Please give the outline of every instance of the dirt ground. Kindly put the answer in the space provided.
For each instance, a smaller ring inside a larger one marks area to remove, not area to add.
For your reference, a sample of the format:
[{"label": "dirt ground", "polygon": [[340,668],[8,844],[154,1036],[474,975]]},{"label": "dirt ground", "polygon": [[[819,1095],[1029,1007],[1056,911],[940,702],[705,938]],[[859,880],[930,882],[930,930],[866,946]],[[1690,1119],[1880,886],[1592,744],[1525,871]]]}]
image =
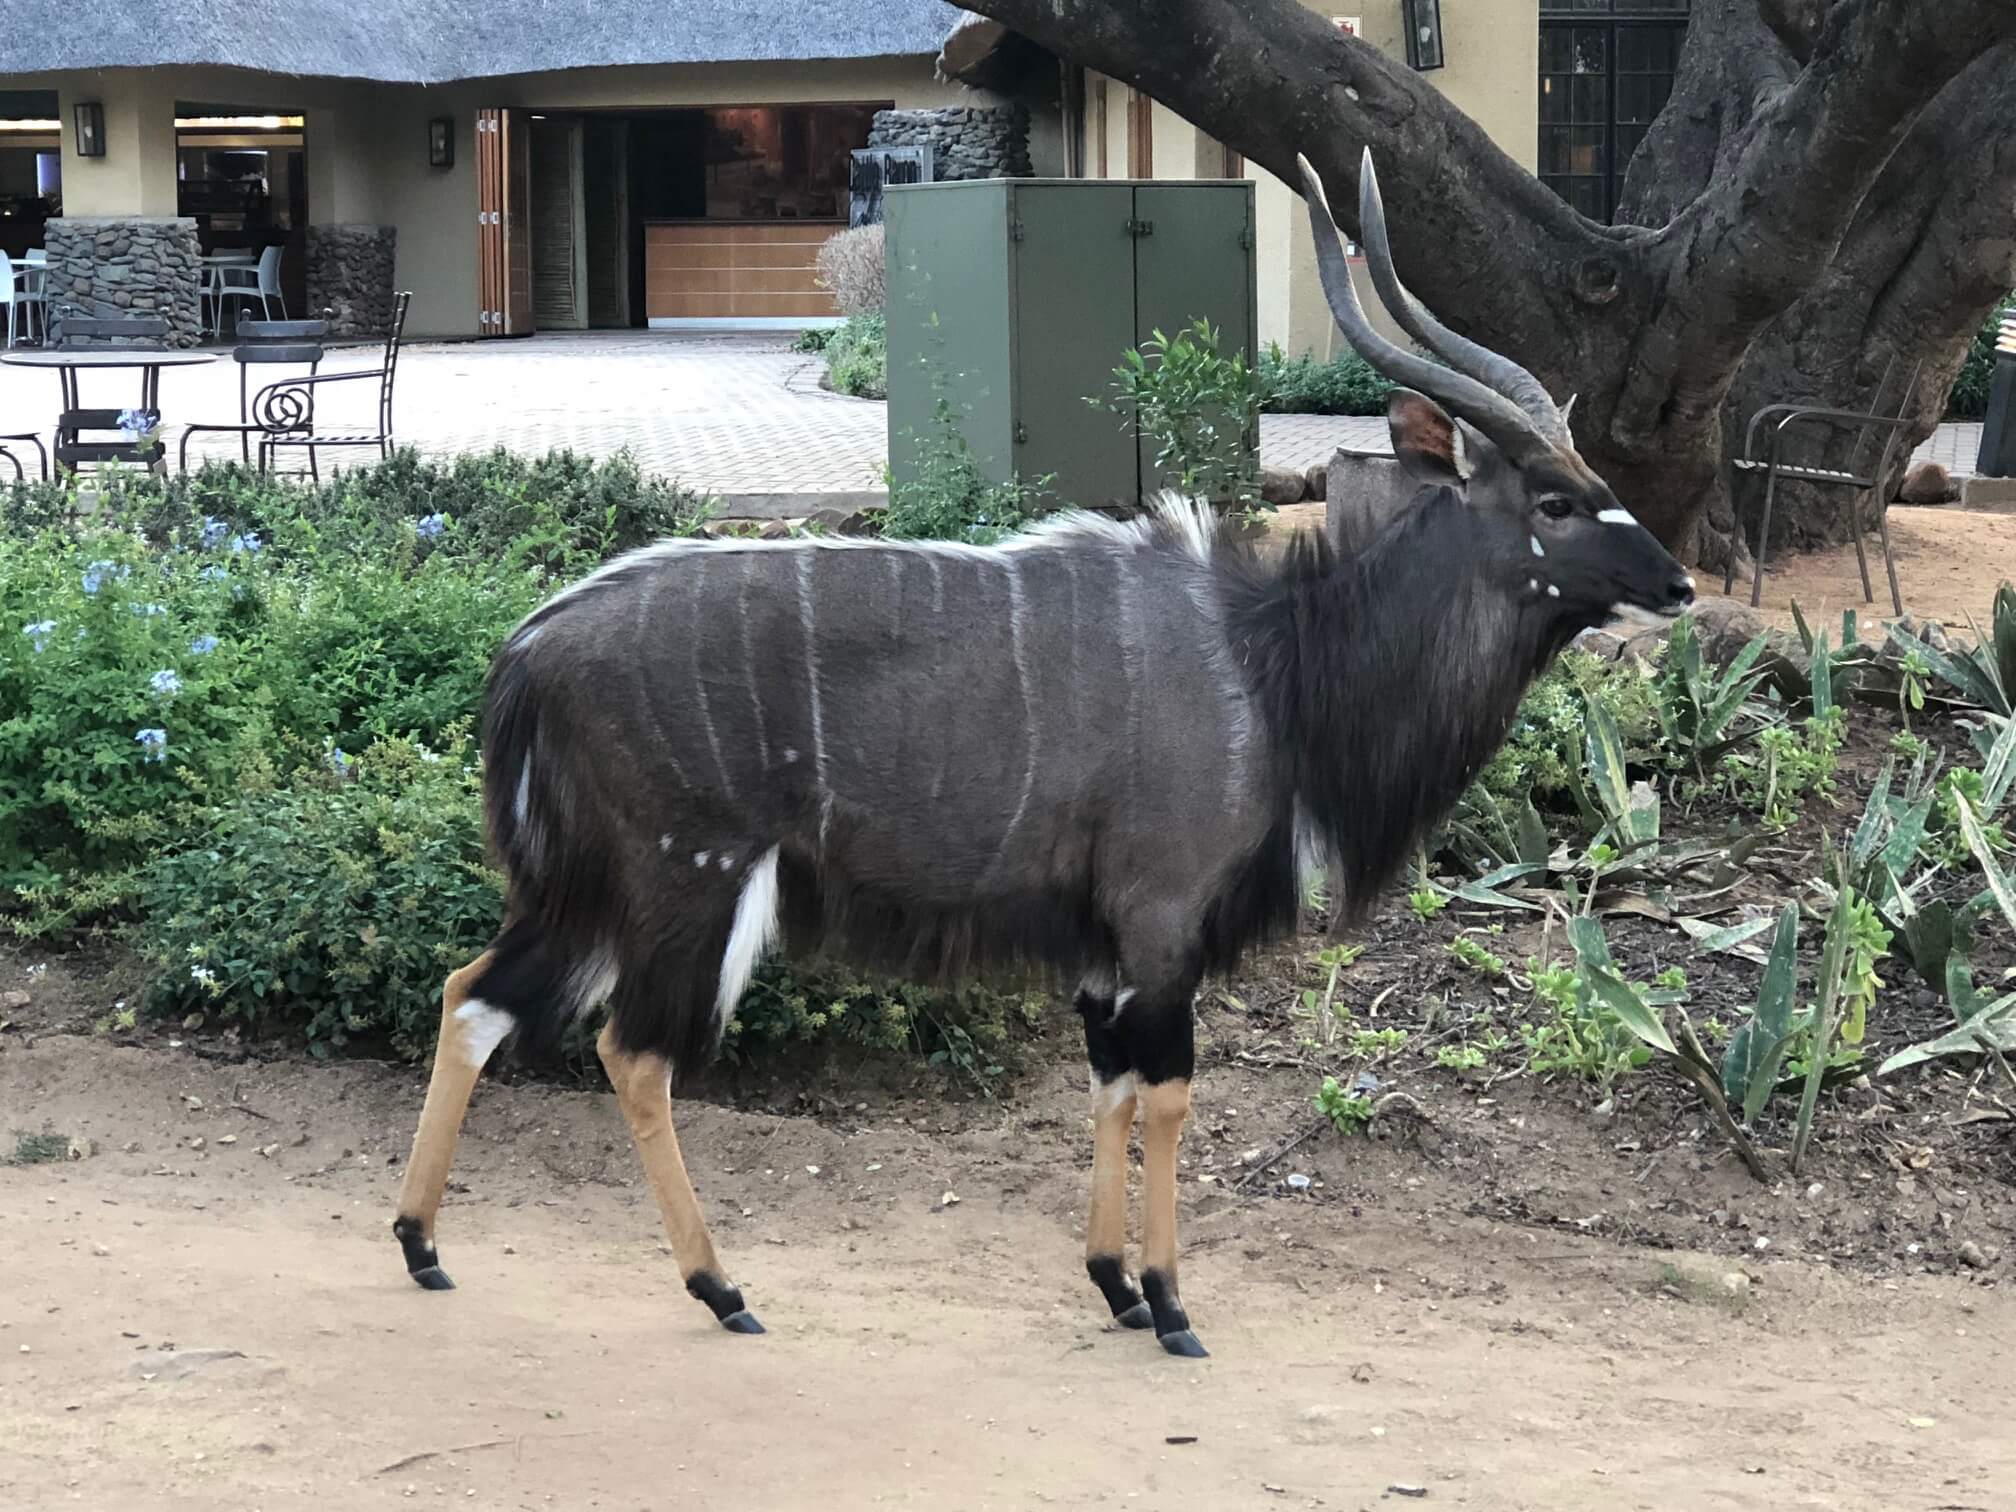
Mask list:
[{"label": "dirt ground", "polygon": [[2012,1229],[2006,1201],[1939,1157],[1880,1162],[1867,1145],[1823,1159],[1820,1190],[1758,1188],[1662,1098],[1642,1098],[1627,1129],[1515,1086],[1415,1082],[1425,1113],[1380,1139],[1311,1138],[1241,1191],[1236,1182],[1308,1122],[1307,1079],[1252,1064],[1250,1024],[1221,1000],[1204,1009],[1205,1059],[1183,1176],[1186,1300],[1212,1360],[1175,1361],[1142,1335],[1110,1331],[1078,1260],[1089,1141],[1078,1055],[1060,1025],[1002,1103],[947,1100],[929,1077],[848,1103],[861,1069],[835,1062],[680,1102],[681,1131],[728,1266],[772,1332],[730,1337],[683,1294],[610,1095],[550,1082],[484,1083],[471,1113],[440,1233],[456,1292],[424,1294],[408,1282],[386,1225],[424,1084],[420,1067],[259,1057],[162,1032],[124,1043],[28,1012],[0,1036],[0,1129],[61,1131],[91,1154],[0,1171],[0,1506],[177,1509],[373,1508],[414,1502],[487,1508],[1368,1508],[1424,1500],[1476,1509],[2016,1508],[2016,1450],[2005,1421],[2016,1321],[2006,1261],[1978,1271],[1950,1259],[1967,1233],[1997,1252]]}]

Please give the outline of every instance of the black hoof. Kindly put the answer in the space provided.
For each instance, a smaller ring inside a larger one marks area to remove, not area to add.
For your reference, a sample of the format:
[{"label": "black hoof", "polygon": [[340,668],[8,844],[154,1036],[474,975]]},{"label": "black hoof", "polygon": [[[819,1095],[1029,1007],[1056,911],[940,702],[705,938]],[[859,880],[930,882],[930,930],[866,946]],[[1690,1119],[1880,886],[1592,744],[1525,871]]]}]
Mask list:
[{"label": "black hoof", "polygon": [[1189,1358],[1208,1358],[1209,1352],[1188,1328],[1159,1336],[1159,1341],[1164,1350],[1173,1355]]},{"label": "black hoof", "polygon": [[431,1291],[442,1291],[455,1289],[455,1285],[450,1277],[437,1265],[430,1265],[410,1273],[414,1282],[422,1288]]},{"label": "black hoof", "polygon": [[1133,1330],[1141,1330],[1153,1327],[1154,1320],[1151,1308],[1144,1300],[1136,1303],[1115,1315],[1113,1321],[1117,1327]]},{"label": "black hoof", "polygon": [[765,1333],[766,1329],[752,1313],[744,1308],[720,1319],[721,1326],[729,1332],[750,1335],[760,1335]]}]

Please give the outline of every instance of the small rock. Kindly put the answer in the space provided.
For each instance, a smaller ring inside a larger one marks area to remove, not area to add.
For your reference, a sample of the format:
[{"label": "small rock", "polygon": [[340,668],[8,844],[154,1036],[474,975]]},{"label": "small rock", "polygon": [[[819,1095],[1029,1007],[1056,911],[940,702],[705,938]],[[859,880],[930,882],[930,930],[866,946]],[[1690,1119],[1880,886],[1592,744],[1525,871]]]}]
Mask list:
[{"label": "small rock", "polygon": [[1953,501],[1959,497],[1959,491],[1953,482],[1948,468],[1936,462],[1920,462],[1909,468],[1899,488],[1897,498],[1899,502],[1914,505],[1934,505]]},{"label": "small rock", "polygon": [[201,1136],[192,1136],[188,1142],[188,1149],[201,1151],[205,1146],[206,1140]]},{"label": "small rock", "polygon": [[1429,1494],[1426,1486],[1407,1483],[1391,1483],[1387,1489],[1390,1494],[1411,1498],[1424,1498]]},{"label": "small rock", "polygon": [[1307,488],[1307,481],[1304,474],[1281,468],[1263,466],[1260,471],[1260,490],[1263,501],[1270,506],[1292,505],[1303,501]]},{"label": "small rock", "polygon": [[1962,1241],[1958,1249],[1957,1254],[1962,1263],[1974,1269],[1986,1269],[1992,1266],[1999,1257],[1999,1250],[1983,1247],[1973,1240]]},{"label": "small rock", "polygon": [[770,520],[763,523],[758,533],[760,539],[770,540],[783,539],[791,536],[793,527],[792,522],[785,520]]},{"label": "small rock", "polygon": [[1808,1201],[1814,1201],[1821,1197],[1825,1191],[1824,1183],[1816,1181],[1812,1183],[1806,1188],[1805,1196]]},{"label": "small rock", "polygon": [[107,1246],[101,1243],[97,1243],[93,1245],[93,1254],[98,1257],[108,1257],[112,1253]]},{"label": "small rock", "polygon": [[0,992],[0,1011],[18,1010],[28,1007],[31,1001],[30,993],[18,990]]},{"label": "small rock", "polygon": [[204,1105],[202,1097],[194,1095],[185,1095],[184,1101],[189,1108],[193,1110],[200,1110]]},{"label": "small rock", "polygon": [[1751,1279],[1745,1272],[1734,1271],[1723,1274],[1720,1283],[1724,1292],[1732,1297],[1747,1296],[1752,1284]]},{"label": "small rock", "polygon": [[1305,473],[1306,498],[1311,501],[1322,502],[1327,500],[1327,465],[1319,463],[1310,466]]},{"label": "small rock", "polygon": [[218,1142],[223,1145],[234,1145],[237,1141],[237,1136],[234,1134],[227,1134],[219,1137]]},{"label": "small rock", "polygon": [[941,1195],[940,1208],[948,1208],[959,1203],[960,1199],[955,1192],[948,1190]]},{"label": "small rock", "polygon": [[80,1161],[90,1157],[96,1153],[95,1143],[89,1137],[71,1137],[66,1146],[65,1158],[70,1161]]},{"label": "small rock", "polygon": [[261,1156],[270,1158],[276,1154],[280,1148],[279,1143],[270,1143],[259,1148],[258,1152]]}]

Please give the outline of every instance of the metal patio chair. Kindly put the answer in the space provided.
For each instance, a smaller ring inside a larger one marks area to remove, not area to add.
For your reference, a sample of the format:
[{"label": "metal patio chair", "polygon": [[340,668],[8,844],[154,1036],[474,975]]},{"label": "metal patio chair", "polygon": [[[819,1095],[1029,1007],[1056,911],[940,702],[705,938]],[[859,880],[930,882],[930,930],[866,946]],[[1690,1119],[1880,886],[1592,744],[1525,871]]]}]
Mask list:
[{"label": "metal patio chair", "polygon": [[[305,450],[309,477],[319,482],[318,452],[324,448],[376,448],[381,461],[390,457],[394,444],[393,399],[398,358],[411,297],[410,292],[399,292],[385,342],[382,363],[377,368],[292,379],[269,385],[254,398],[253,413],[292,414],[296,423],[286,431],[270,430],[258,443],[259,470],[268,471],[282,450]],[[325,385],[374,379],[378,382],[377,430],[321,433],[315,429],[315,406]]]},{"label": "metal patio chair", "polygon": [[[81,407],[77,368],[59,368],[63,407],[58,419],[53,456],[59,468],[74,473],[82,466],[115,463],[152,467],[161,461],[165,451],[158,440],[146,448],[135,443],[120,427],[121,410]],[[170,330],[164,317],[152,314],[103,317],[84,314],[71,305],[54,312],[49,329],[49,346],[54,351],[121,349],[151,351],[164,348]],[[142,368],[140,409],[159,413],[159,369]],[[116,442],[101,433],[118,432]],[[100,433],[96,439],[86,433]]]},{"label": "metal patio chair", "polygon": [[[1865,490],[1872,498],[1887,478],[1898,441],[1908,423],[1923,363],[1912,365],[1894,414],[1856,412],[1793,404],[1763,405],[1753,414],[1747,432],[1743,455],[1732,462],[1738,484],[1743,477],[1761,477],[1764,482],[1763,508],[1754,556],[1751,606],[1759,607],[1776,488],[1780,479]],[[1784,454],[1787,433],[1795,426],[1819,424],[1854,433],[1843,470],[1787,460]],[[1899,582],[1887,526],[1887,510],[1878,499],[1878,529],[1894,611],[1903,614]],[[1853,538],[1866,602],[1875,602],[1858,510],[1855,516]],[[1865,474],[1854,469],[1854,463],[1876,435],[1883,439],[1876,466]],[[1732,549],[1726,565],[1723,592],[1728,595],[1733,588],[1737,561]],[[1875,392],[1879,403],[1894,363],[1887,365]],[[1769,436],[1760,453],[1760,431],[1769,423]],[[1735,529],[1743,528],[1738,510]]]},{"label": "metal patio chair", "polygon": [[238,422],[195,423],[185,428],[178,450],[178,469],[187,472],[190,439],[198,433],[237,433],[240,438],[242,463],[251,466],[253,437],[264,439],[300,431],[310,424],[303,399],[285,380],[260,388],[256,406],[250,385],[253,369],[282,365],[305,366],[307,378],[314,378],[325,355],[323,343],[329,323],[321,320],[240,321],[237,328],[238,342],[232,354],[240,375],[240,409]]}]

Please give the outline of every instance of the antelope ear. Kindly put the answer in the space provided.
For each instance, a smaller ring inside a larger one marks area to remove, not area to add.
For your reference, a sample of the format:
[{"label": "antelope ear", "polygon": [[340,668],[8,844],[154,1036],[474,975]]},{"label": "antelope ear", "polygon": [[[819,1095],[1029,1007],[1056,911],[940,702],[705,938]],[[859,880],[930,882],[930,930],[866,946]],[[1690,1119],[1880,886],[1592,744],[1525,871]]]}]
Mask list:
[{"label": "antelope ear", "polygon": [[1459,428],[1447,412],[1432,399],[1409,389],[1396,388],[1389,397],[1388,420],[1395,456],[1405,470],[1421,482],[1459,487],[1469,478],[1471,470]]}]

